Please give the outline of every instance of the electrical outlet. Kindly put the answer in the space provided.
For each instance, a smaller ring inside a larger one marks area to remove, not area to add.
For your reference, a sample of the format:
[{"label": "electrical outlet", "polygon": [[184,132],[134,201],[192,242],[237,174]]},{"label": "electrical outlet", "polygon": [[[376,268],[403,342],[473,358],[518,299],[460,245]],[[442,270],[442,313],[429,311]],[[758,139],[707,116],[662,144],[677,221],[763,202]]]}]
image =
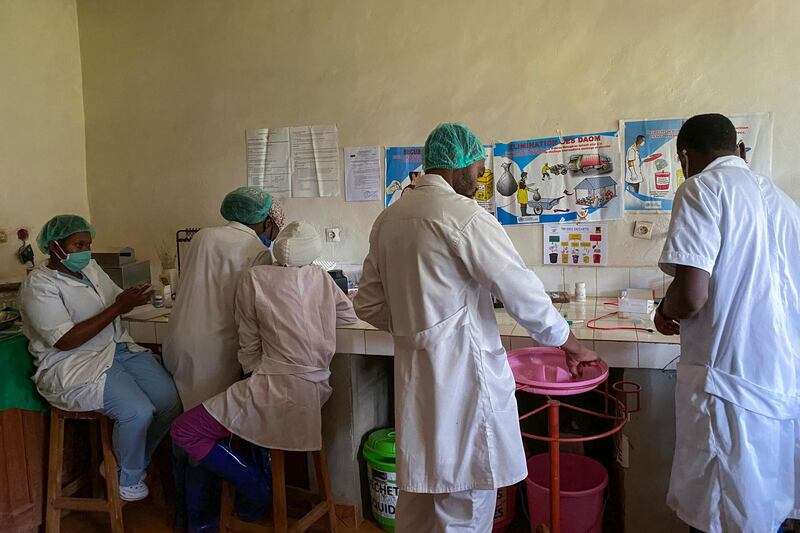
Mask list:
[{"label": "electrical outlet", "polygon": [[0,229],[0,244],[4,244],[8,242],[8,230],[3,228],[4,229]]},{"label": "electrical outlet", "polygon": [[633,237],[648,240],[652,239],[653,227],[653,222],[645,221],[636,221],[634,228]]},{"label": "electrical outlet", "polygon": [[341,229],[337,227],[333,228],[326,228],[325,233],[326,237],[326,241],[333,243],[340,242],[341,238]]}]

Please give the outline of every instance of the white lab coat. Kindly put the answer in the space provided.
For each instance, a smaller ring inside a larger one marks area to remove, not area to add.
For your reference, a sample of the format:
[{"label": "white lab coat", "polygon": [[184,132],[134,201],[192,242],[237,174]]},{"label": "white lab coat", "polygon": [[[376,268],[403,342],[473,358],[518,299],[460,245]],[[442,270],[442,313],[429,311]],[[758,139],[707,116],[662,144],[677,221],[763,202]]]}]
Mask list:
[{"label": "white lab coat", "polygon": [[20,294],[23,331],[30,342],[29,351],[33,355],[37,371],[32,378],[42,396],[55,407],[69,411],[94,411],[102,409],[107,370],[112,365],[117,343],[127,343],[130,351],[145,351],[135,344],[118,317],[93,338],[75,349],[63,351],[53,346],[78,323],[96,316],[114,303],[121,290],[97,264],[93,259],[82,272],[95,288],[90,288],[83,282],[42,265],[37,266],[24,281]]},{"label": "white lab coat", "polygon": [[330,375],[329,366],[335,352],[337,325],[353,324],[357,321],[351,302],[326,271],[315,265],[301,267],[261,266],[252,268],[244,275],[236,297],[235,309],[240,345],[238,358],[245,373],[253,373],[250,377],[238,382],[203,404],[212,416],[231,432],[259,446],[290,451],[309,451],[321,449],[321,409],[332,393],[328,380]]},{"label": "white lab coat", "polygon": [[676,392],[676,445],[668,502],[684,521],[705,532],[773,532],[800,501],[800,461],[798,424],[800,409],[800,208],[767,178],[753,174],[739,157],[729,156],[716,159],[705,170],[678,188],[669,231],[659,266],[672,276],[678,264],[705,270],[711,274],[708,301],[695,317],[681,322],[681,354]]},{"label": "white lab coat", "polygon": [[543,345],[559,346],[567,340],[569,327],[551,303],[535,273],[527,269],[500,224],[473,200],[460,196],[438,174],[418,177],[417,187],[381,213],[374,224],[355,307],[359,318],[393,334],[395,353],[395,409],[397,432],[398,489],[405,492],[428,493],[451,493],[477,489],[490,490],[516,483],[525,478],[527,471],[519,425],[514,380],[499,335],[491,297],[492,293],[505,303],[507,311]]},{"label": "white lab coat", "polygon": [[[447,494],[425,494],[400,492],[397,503],[396,522],[396,533],[463,533],[467,531],[479,533],[488,533],[492,530],[497,502],[497,490],[473,490]],[[469,523],[469,529],[464,527]]]},{"label": "white lab coat", "polygon": [[271,255],[254,231],[243,224],[232,222],[225,226],[201,229],[192,239],[180,277],[175,305],[171,314],[168,333],[163,348],[164,365],[173,377],[186,411],[226,389],[241,377],[241,367],[236,358],[239,346],[234,318],[234,295],[242,275],[251,266],[271,263]]},{"label": "white lab coat", "polygon": [[[628,148],[626,156],[626,175],[625,180],[629,183],[643,183],[642,170],[642,163],[640,153],[635,143]],[[631,162],[634,165],[630,166]]]}]

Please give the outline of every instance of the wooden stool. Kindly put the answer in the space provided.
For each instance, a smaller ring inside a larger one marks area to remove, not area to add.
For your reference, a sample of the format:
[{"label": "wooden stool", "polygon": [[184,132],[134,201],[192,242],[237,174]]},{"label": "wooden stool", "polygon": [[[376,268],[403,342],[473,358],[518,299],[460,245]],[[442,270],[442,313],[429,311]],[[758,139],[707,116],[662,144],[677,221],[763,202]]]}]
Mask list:
[{"label": "wooden stool", "polygon": [[[273,505],[272,511],[273,521],[268,525],[244,522],[236,517],[234,511],[235,488],[224,480],[223,485],[220,524],[220,533],[236,532],[253,533],[273,532],[278,533],[301,533],[307,531],[318,522],[324,519],[326,528],[329,533],[336,533],[336,519],[325,455],[322,450],[310,452],[314,463],[317,481],[321,494],[317,495],[309,491],[293,487],[287,487],[285,479],[285,452],[281,450],[271,449]],[[287,494],[296,499],[311,503],[311,510],[301,517],[293,520],[290,525],[287,509]]]},{"label": "wooden stool", "polygon": [[[123,533],[122,504],[119,491],[119,482],[117,472],[117,462],[112,449],[111,436],[112,421],[102,414],[91,412],[69,412],[51,407],[51,413],[46,512],[46,533],[58,533],[60,529],[61,510],[71,510],[109,513],[112,533]],[[66,419],[74,419],[89,420],[91,432],[91,478],[95,498],[77,498],[71,496],[80,489],[86,478],[80,478],[66,486],[62,486],[63,467],[64,425]],[[97,433],[99,427],[102,458],[105,463],[106,498],[97,498],[101,485],[98,476],[100,450],[97,449]]]}]

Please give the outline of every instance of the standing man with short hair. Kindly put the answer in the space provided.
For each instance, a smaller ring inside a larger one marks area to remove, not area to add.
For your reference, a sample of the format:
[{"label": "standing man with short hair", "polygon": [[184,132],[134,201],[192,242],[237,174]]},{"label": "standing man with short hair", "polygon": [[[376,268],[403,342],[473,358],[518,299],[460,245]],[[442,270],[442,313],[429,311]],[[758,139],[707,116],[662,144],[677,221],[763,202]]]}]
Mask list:
[{"label": "standing man with short hair", "polygon": [[424,153],[425,175],[419,177],[414,193],[383,211],[374,224],[370,238],[370,247],[355,304],[358,317],[393,335],[395,350],[395,407],[399,498],[396,523],[398,533],[445,532],[490,532],[496,503],[496,489],[515,484],[528,475],[519,425],[514,380],[500,339],[492,303],[492,294],[503,302],[508,313],[542,345],[563,347],[573,373],[596,360],[596,355],[579,343],[551,302],[537,276],[527,269],[499,222],[472,199],[484,170],[484,148],[477,136],[464,124],[442,124],[428,136]]},{"label": "standing man with short hair", "polygon": [[697,531],[712,533],[775,533],[800,500],[800,455],[798,451],[800,430],[800,207],[767,178],[753,173],[745,163],[743,145],[737,156],[736,129],[729,119],[716,113],[693,117],[683,124],[676,141],[686,182],[677,190],[669,231],[660,262],[661,270],[675,277],[656,312],[655,325],[662,334],[681,334],[681,359],[678,368],[676,394],[676,442],[668,502],[681,519]]}]

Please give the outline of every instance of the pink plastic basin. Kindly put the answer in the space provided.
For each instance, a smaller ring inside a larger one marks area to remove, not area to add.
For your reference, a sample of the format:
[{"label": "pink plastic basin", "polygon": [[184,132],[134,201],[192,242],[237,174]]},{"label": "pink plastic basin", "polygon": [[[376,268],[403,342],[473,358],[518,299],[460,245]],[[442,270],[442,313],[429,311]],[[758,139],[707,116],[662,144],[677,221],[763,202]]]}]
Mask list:
[{"label": "pink plastic basin", "polygon": [[509,361],[516,383],[525,386],[526,391],[544,395],[570,395],[579,394],[590,391],[605,380],[608,375],[608,365],[601,360],[597,365],[583,368],[583,375],[577,378],[572,377],[567,367],[565,354],[560,348],[536,347],[518,349],[508,352]]}]

